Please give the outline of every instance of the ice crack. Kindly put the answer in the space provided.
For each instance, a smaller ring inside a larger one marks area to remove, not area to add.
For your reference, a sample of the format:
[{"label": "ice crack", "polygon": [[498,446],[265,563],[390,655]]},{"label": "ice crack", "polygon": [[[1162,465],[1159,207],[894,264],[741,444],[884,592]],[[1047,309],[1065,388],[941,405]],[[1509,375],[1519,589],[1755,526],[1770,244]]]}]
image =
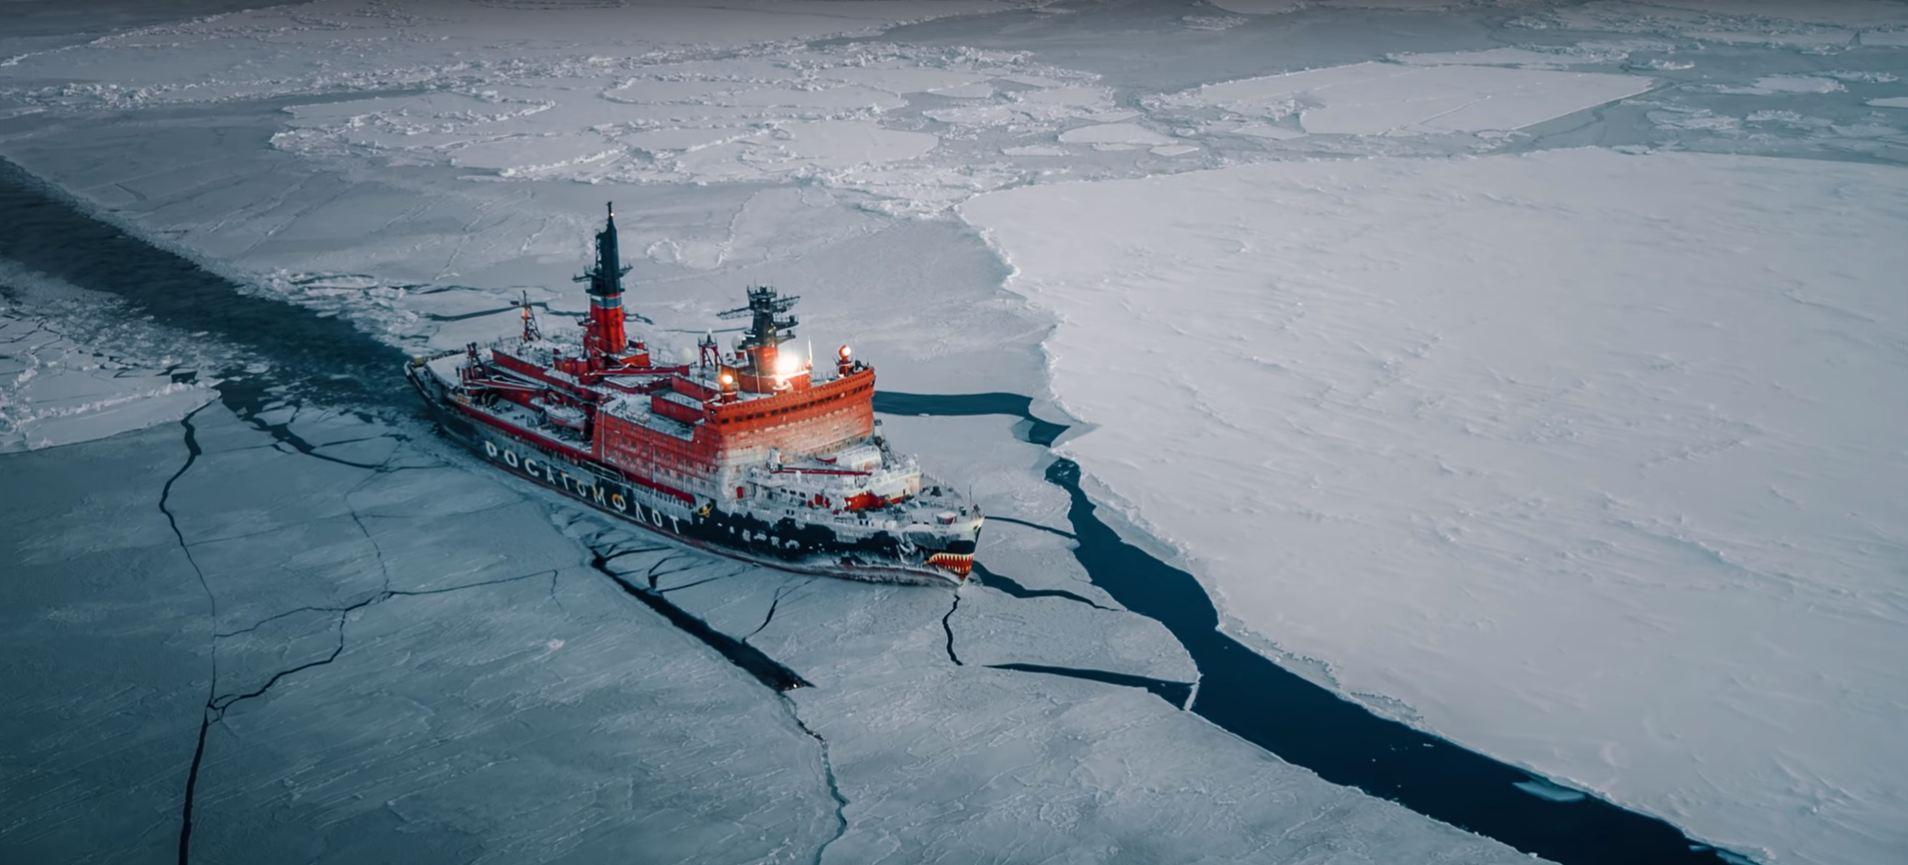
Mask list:
[{"label": "ice crack", "polygon": [[[194,417],[208,406],[203,405],[187,414],[181,421],[184,432],[183,440],[187,450],[187,459],[163,486],[158,506],[165,516],[182,552],[191,566],[208,600],[211,621],[216,629],[217,615],[217,600],[178,525],[177,518],[170,509],[169,498],[175,484],[184,473],[192,467],[202,452],[196,438],[196,428],[193,424]],[[217,691],[216,633],[213,638],[214,647],[210,652],[212,667],[207,699],[203,709],[193,757],[188,772],[181,810],[178,861],[183,865],[187,862],[193,821],[192,814],[198,774],[202,761],[207,730],[211,722],[210,708]]]},{"label": "ice crack", "polygon": [[1040,673],[1122,686],[1141,688],[1182,709],[1188,705],[1194,683],[1176,682],[1129,674],[1097,670],[1019,663],[987,664],[992,669]]},{"label": "ice crack", "polygon": [[[350,500],[351,494],[360,490],[380,473],[387,469],[392,458],[388,456],[374,473],[368,475],[342,497],[349,511],[351,519],[372,547],[380,568],[382,579],[382,589],[386,592],[390,592],[391,574],[381,546],[365,524],[360,513]],[[554,571],[552,591],[554,595]]]},{"label": "ice crack", "polygon": [[716,581],[733,577],[745,572],[749,569],[744,567],[729,572],[666,588],[656,590],[663,594],[691,588]]},{"label": "ice crack", "polygon": [[660,567],[668,563],[684,557],[680,554],[672,554],[661,558],[650,566],[646,573],[646,578],[651,591],[657,590],[660,578],[689,570],[697,566],[701,563],[693,563],[689,565],[659,572]]},{"label": "ice crack", "polygon": [[300,612],[331,612],[337,615],[337,643],[328,656],[279,671],[257,690],[239,694],[226,694],[209,701],[207,708],[215,712],[214,721],[222,720],[225,711],[234,704],[261,696],[286,677],[302,671],[329,664],[338,658],[346,646],[345,627],[352,612],[381,603],[392,598],[435,595],[509,583],[540,577],[556,578],[557,569],[547,569],[513,576],[434,589],[406,590],[384,589],[352,604],[338,607],[303,607],[274,615],[249,627],[215,637],[234,636],[256,630],[268,622]]},{"label": "ice crack", "polygon": [[[653,552],[664,548],[634,549],[606,552],[587,539],[583,545],[592,552],[591,567],[608,577],[625,593],[644,604],[686,634],[697,639],[762,684],[775,691],[797,729],[817,743],[822,776],[834,806],[835,832],[817,847],[812,861],[819,865],[826,849],[846,833],[846,798],[842,795],[833,767],[828,743],[800,717],[796,703],[786,693],[795,689],[813,686],[799,675],[751,645],[718,630],[665,599],[665,590],[656,589],[656,578],[698,566],[701,562],[659,573],[664,564],[692,555],[684,553],[671,554],[650,565],[644,575],[647,585],[629,580],[608,565],[614,558],[634,552]],[[747,636],[752,637],[770,624],[781,599],[811,580],[789,581],[779,588],[762,623]],[[688,585],[694,585],[736,575],[740,571],[708,578]]]},{"label": "ice crack", "polygon": [[[609,558],[592,547],[591,567],[608,577],[627,594],[659,614],[684,633],[699,640],[762,684],[778,692],[811,685],[793,671],[747,643],[722,632],[670,602],[653,585],[647,586],[626,579],[608,566]],[[650,567],[652,571],[662,563]]]},{"label": "ice crack", "polygon": [[744,642],[758,634],[768,626],[773,619],[780,602],[785,596],[793,591],[809,584],[814,578],[810,577],[797,582],[785,582],[776,591],[769,607],[762,621],[756,628],[743,638]]},{"label": "ice crack", "polygon": [[957,666],[965,666],[956,653],[954,645],[954,637],[951,627],[951,618],[960,606],[961,594],[957,589],[953,594],[953,601],[948,611],[943,617],[941,621],[945,635],[946,641],[945,645],[946,653],[951,662]]},{"label": "ice crack", "polygon": [[829,743],[802,720],[793,700],[783,694],[782,699],[791,717],[798,728],[818,744],[820,764],[827,789],[835,805],[834,814],[836,826],[833,835],[817,847],[813,860],[814,865],[820,865],[826,849],[845,834],[847,826],[845,811],[848,803],[841,791],[833,767]]},{"label": "ice crack", "polygon": [[181,814],[181,828],[179,836],[178,855],[178,865],[187,865],[189,859],[190,839],[193,826],[193,806],[195,801],[197,779],[204,755],[206,738],[212,720],[209,711],[202,712],[201,724],[198,730],[194,754],[189,768]]},{"label": "ice crack", "polygon": [[1054,527],[1026,520],[991,514],[985,516],[988,521],[1007,523],[1037,530],[1069,539],[1077,540],[1077,536],[1070,532]]},{"label": "ice crack", "polygon": [[1049,597],[1061,598],[1084,604],[1100,610],[1115,611],[1088,598],[1069,591],[1057,589],[1030,589],[1009,578],[991,571],[976,562],[973,569],[981,578],[981,584],[995,588],[1017,599],[1031,599]]},{"label": "ice crack", "polygon": [[[178,525],[177,518],[170,509],[169,500],[174,485],[194,464],[203,451],[196,440],[196,429],[192,421],[196,415],[211,404],[207,403],[188,413],[181,421],[184,432],[184,443],[187,449],[187,459],[163,485],[158,507],[165,516],[182,552],[193,569],[204,592],[207,596],[214,622],[217,616],[217,603],[203,572],[196,560]],[[214,676],[216,679],[216,659],[214,659]]]},{"label": "ice crack", "polygon": [[[346,647],[345,629],[350,613],[396,597],[425,596],[496,585],[547,576],[555,582],[558,569],[547,569],[519,575],[434,589],[404,590],[384,589],[355,603],[338,607],[303,607],[279,613],[261,620],[248,627],[229,632],[214,633],[214,676],[209,695],[204,706],[193,759],[190,765],[181,813],[181,826],[178,862],[183,865],[188,862],[198,775],[203,760],[207,733],[213,724],[221,722],[229,709],[238,703],[261,697],[285,678],[300,672],[333,663]],[[252,632],[269,622],[302,612],[332,612],[338,614],[336,645],[326,657],[277,671],[258,689],[244,693],[220,695],[217,690],[216,659],[216,642],[221,639]],[[216,602],[208,586],[207,597]],[[191,451],[196,457],[197,451],[195,443]]]}]

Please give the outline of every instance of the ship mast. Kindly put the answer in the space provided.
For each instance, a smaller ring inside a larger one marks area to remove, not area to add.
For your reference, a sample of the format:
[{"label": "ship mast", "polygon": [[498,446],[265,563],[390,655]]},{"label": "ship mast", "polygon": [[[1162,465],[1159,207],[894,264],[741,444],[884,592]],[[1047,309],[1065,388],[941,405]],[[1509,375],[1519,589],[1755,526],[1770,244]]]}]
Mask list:
[{"label": "ship mast", "polygon": [[793,295],[780,295],[771,287],[758,286],[747,289],[748,306],[717,313],[721,319],[749,318],[752,322],[739,348],[747,361],[747,370],[743,375],[744,389],[756,392],[772,392],[783,382],[778,382],[779,344],[795,335],[792,330],[799,322],[791,315],[784,317],[800,298]]},{"label": "ship mast", "polygon": [[590,270],[574,279],[578,282],[587,282],[590,305],[584,341],[585,350],[592,368],[600,369],[617,363],[628,347],[622,301],[622,277],[631,269],[620,262],[617,231],[614,221],[613,203],[607,203],[608,213],[605,228],[595,235],[596,261]]}]

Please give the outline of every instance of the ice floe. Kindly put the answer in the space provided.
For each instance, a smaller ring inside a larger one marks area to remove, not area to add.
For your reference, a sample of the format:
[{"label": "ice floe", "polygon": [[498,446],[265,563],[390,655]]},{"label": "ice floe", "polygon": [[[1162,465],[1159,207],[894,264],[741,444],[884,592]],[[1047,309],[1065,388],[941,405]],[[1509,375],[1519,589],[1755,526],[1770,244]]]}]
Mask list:
[{"label": "ice floe", "polygon": [[1722,92],[1762,95],[1796,93],[1810,93],[1819,94],[1840,92],[1846,89],[1842,83],[1832,78],[1801,75],[1776,75],[1757,78],[1750,86],[1737,88],[1724,87]]},{"label": "ice floe", "polygon": [[1213,84],[1159,98],[1158,105],[1182,108],[1216,108],[1241,117],[1274,120],[1294,115],[1309,133],[1364,135],[1512,130],[1643,92],[1652,85],[1648,77],[1459,65],[1417,66],[1369,62]]},{"label": "ice floe", "polygon": [[1092,145],[1098,147],[1127,145],[1150,147],[1175,143],[1172,138],[1159,134],[1134,123],[1112,123],[1087,126],[1068,130],[1058,135],[1062,143]]},{"label": "ice floe", "polygon": [[1298,657],[1319,659],[1344,693],[1395,696],[1425,725],[1484,751],[1675,821],[1701,836],[1783,862],[1883,861],[1903,845],[1905,799],[1892,771],[1908,757],[1893,730],[1908,703],[1908,614],[1897,581],[1908,464],[1896,442],[1908,417],[1892,394],[1908,376],[1897,340],[1908,319],[1899,285],[1908,185],[1894,167],[1718,156],[1635,156],[1574,149],[1521,156],[1263,165],[1122,181],[1029,187],[979,197],[960,208],[1016,266],[1010,285],[1053,313],[1059,327],[1046,343],[1061,404],[1095,428],[1062,446],[1140,525],[1184,551],[1223,605],[1229,631]]},{"label": "ice floe", "polygon": [[1558,27],[1671,36],[1735,45],[1769,45],[1824,52],[1844,49],[1859,41],[1863,44],[1882,44],[1908,28],[1908,9],[1885,0],[1825,0],[1803,3],[1780,0],[1656,0],[1642,3],[1629,0],[1597,0],[1580,5],[1555,7],[1526,14],[1519,23],[1538,28]]}]

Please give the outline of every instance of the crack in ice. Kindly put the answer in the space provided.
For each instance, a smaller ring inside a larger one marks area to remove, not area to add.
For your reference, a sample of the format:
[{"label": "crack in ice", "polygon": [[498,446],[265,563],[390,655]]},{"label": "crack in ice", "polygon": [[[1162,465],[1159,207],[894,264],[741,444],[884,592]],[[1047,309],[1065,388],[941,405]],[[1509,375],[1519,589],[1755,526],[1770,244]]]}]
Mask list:
[{"label": "crack in ice", "polygon": [[988,521],[1008,523],[1048,533],[1069,539],[1077,540],[1077,536],[1070,532],[1054,527],[1027,520],[993,514],[989,514],[985,517]]},{"label": "crack in ice", "polygon": [[1103,611],[1118,612],[1114,608],[1108,607],[1076,593],[1059,589],[1030,589],[1003,575],[991,571],[976,562],[973,569],[980,577],[980,585],[997,589],[1001,592],[1017,599],[1032,599],[1050,597],[1065,599],[1084,604]]},{"label": "crack in ice", "polygon": [[[441,594],[514,582],[547,575],[555,582],[559,569],[549,569],[513,576],[434,589],[394,590],[387,588],[357,602],[339,607],[303,607],[273,615],[246,628],[227,633],[215,633],[213,650],[214,676],[208,697],[202,708],[202,716],[182,804],[178,862],[183,865],[189,861],[190,847],[197,782],[205,751],[207,733],[213,724],[223,722],[226,713],[233,705],[263,696],[282,680],[297,673],[333,663],[346,647],[345,627],[350,613],[396,597],[411,597]],[[337,614],[336,645],[326,657],[277,671],[258,689],[244,693],[219,695],[217,689],[216,664],[218,639],[252,632],[272,621],[302,612],[332,612]],[[207,586],[208,599],[216,606],[216,599]]]},{"label": "crack in ice", "polygon": [[[819,865],[826,849],[845,834],[847,827],[845,812],[847,801],[841,792],[834,770],[828,742],[801,718],[796,704],[787,692],[812,685],[796,673],[743,640],[737,640],[666,600],[653,583],[647,588],[622,576],[608,566],[611,556],[599,550],[591,540],[582,542],[591,553],[590,566],[607,577],[626,593],[660,615],[685,634],[698,639],[733,665],[773,691],[797,728],[816,742],[823,781],[834,804],[835,832],[817,847],[812,862]],[[813,578],[799,583],[789,582],[779,589],[763,622],[750,636],[760,632],[769,623],[780,600],[785,594],[811,582]],[[688,554],[670,555],[649,567],[652,573],[669,561]],[[706,582],[735,575],[731,573],[701,581]]]},{"label": "crack in ice", "polygon": [[826,849],[846,834],[847,824],[845,810],[848,803],[840,789],[837,777],[834,771],[829,743],[803,721],[793,700],[784,693],[781,698],[790,716],[800,731],[814,740],[818,746],[818,753],[823,776],[830,796],[835,804],[834,815],[836,825],[834,834],[817,847],[812,862],[816,865],[821,865]]},{"label": "crack in ice", "polygon": [[749,568],[745,566],[726,573],[666,588],[656,589],[659,593],[663,594],[691,588],[720,580],[731,578],[746,572]]},{"label": "crack in ice", "polygon": [[792,670],[750,645],[718,630],[706,622],[668,601],[659,590],[626,579],[608,566],[606,557],[585,541],[592,554],[590,566],[610,579],[627,594],[659,614],[684,633],[700,641],[765,686],[779,693],[811,685]]},{"label": "crack in ice", "polygon": [[[174,484],[194,465],[202,450],[197,441],[193,418],[207,407],[208,403],[188,413],[181,421],[188,458],[163,485],[158,507],[165,516],[182,552],[194,571],[208,601],[211,621],[216,629],[217,615],[217,600],[179,527],[169,501]],[[188,859],[193,820],[192,815],[199,769],[202,763],[206,734],[211,722],[210,707],[217,692],[217,655],[215,634],[209,655],[211,660],[211,675],[192,760],[189,766],[181,810],[178,855],[179,865],[185,865]]]},{"label": "crack in ice", "polygon": [[1178,708],[1184,709],[1188,702],[1192,684],[1129,674],[1090,669],[1019,663],[987,664],[992,669],[1039,673],[1146,690]]},{"label": "crack in ice", "polygon": [[958,589],[953,594],[953,601],[947,613],[942,617],[941,622],[945,636],[945,650],[950,661],[957,666],[964,666],[955,650],[953,633],[951,627],[950,619],[959,608],[962,596]]},{"label": "crack in ice", "polygon": [[397,597],[415,597],[442,594],[521,581],[538,577],[555,577],[558,569],[542,569],[530,573],[433,589],[407,590],[384,589],[354,603],[337,607],[304,607],[273,616],[235,634],[253,631],[267,622],[298,612],[329,612],[337,615],[337,634],[336,645],[327,657],[278,671],[261,688],[241,694],[224,694],[208,703],[208,708],[216,713],[214,721],[222,720],[226,710],[237,703],[261,696],[286,677],[302,671],[329,664],[338,658],[346,646],[345,629],[351,613]]},{"label": "crack in ice", "polygon": [[790,581],[785,582],[776,591],[761,623],[742,639],[745,642],[766,628],[771,622],[782,599],[793,591],[809,584],[815,578],[809,577],[798,582]]}]

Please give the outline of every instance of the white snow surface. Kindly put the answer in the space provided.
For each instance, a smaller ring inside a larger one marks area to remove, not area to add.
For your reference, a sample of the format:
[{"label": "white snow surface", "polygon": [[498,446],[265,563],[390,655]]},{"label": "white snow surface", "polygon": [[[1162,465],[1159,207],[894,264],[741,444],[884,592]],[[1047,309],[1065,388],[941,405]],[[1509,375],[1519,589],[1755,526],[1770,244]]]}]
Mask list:
[{"label": "white snow surface", "polygon": [[1094,429],[1062,445],[1138,525],[1178,548],[1221,603],[1227,630],[1275,651],[1321,662],[1345,695],[1387,695],[1377,708],[1497,756],[1667,818],[1702,838],[1781,863],[1893,862],[1908,848],[1907,746],[1897,732],[1908,706],[1908,597],[1901,581],[1908,548],[1907,484],[1908,295],[1902,292],[1908,175],[1893,167],[1755,158],[1568,150],[1518,156],[1252,165],[1138,180],[1028,187],[977,197],[960,209],[1017,268],[1009,283],[1059,321],[1046,344],[1058,400]]},{"label": "white snow surface", "polygon": [[1098,147],[1111,145],[1142,146],[1150,147],[1173,144],[1175,140],[1133,123],[1111,123],[1093,125],[1070,129],[1057,137],[1063,143],[1092,145]]},{"label": "white snow surface", "polygon": [[[1041,64],[1020,53],[860,42],[810,43],[823,37],[866,35],[909,21],[1010,9],[1024,4],[963,0],[753,2],[700,5],[587,5],[415,3],[396,8],[370,0],[319,0],[135,29],[64,47],[22,54],[0,67],[0,91],[26,111],[149,109],[334,94],[352,98],[289,106],[271,146],[340,171],[449,166],[496,179],[637,183],[715,183],[805,180],[903,198],[934,212],[980,188],[1002,186],[949,166],[918,163],[939,144],[936,134],[892,127],[887,117],[923,95],[953,94],[963,102],[928,113],[962,133],[1009,123],[1025,131],[1120,119],[1096,76]],[[996,94],[994,81],[1018,84],[1020,92]]]},{"label": "white snow surface", "polygon": [[1307,132],[1362,135],[1512,130],[1643,92],[1651,86],[1651,79],[1637,76],[1457,65],[1408,65],[1369,62],[1210,84],[1160,99],[1162,105],[1219,108],[1246,117],[1276,119],[1296,113]]}]

